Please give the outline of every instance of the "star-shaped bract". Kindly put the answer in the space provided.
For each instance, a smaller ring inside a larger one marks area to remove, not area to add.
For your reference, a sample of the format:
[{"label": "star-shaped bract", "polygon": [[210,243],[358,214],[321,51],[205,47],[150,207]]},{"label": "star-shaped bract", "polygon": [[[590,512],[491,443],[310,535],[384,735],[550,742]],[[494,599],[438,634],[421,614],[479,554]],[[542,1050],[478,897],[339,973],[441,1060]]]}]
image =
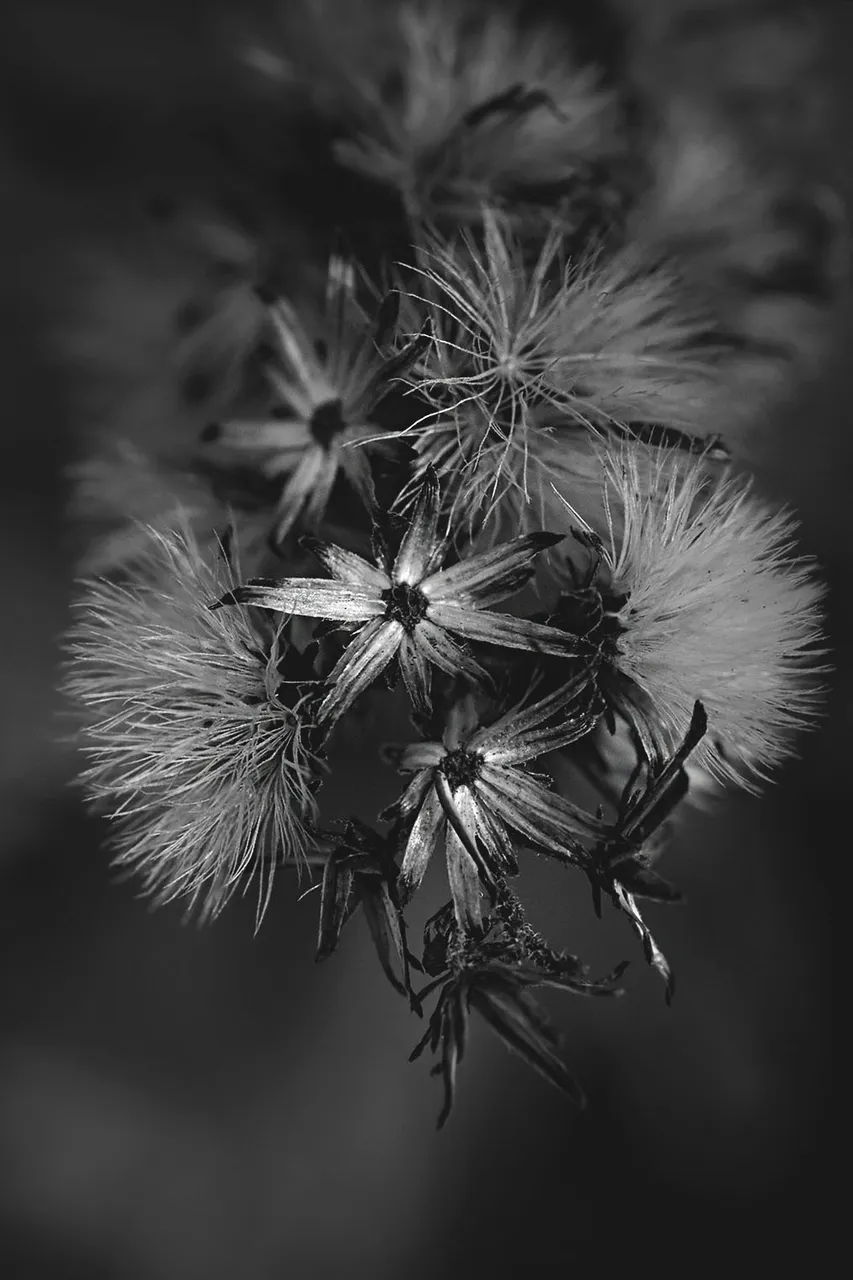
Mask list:
[{"label": "star-shaped bract", "polygon": [[222,597],[213,607],[238,603],[357,626],[358,631],[327,679],[334,686],[318,708],[319,723],[337,720],[396,656],[407,689],[417,710],[428,710],[432,664],[451,676],[488,684],[487,674],[453,636],[510,648],[565,657],[578,657],[584,646],[563,630],[491,609],[522,588],[532,576],[535,555],[560,540],[561,535],[533,533],[487,552],[477,553],[446,569],[441,567],[450,548],[447,534],[439,531],[440,492],[435,472],[429,471],[420,488],[411,520],[392,565],[372,564],[359,555],[331,543],[313,542],[313,548],[332,579],[290,578],[278,580],[255,579]]},{"label": "star-shaped bract", "polygon": [[[554,791],[545,782],[522,768],[527,762],[578,740],[591,730],[597,718],[597,706],[578,703],[586,680],[583,676],[529,707],[514,707],[489,727],[479,727],[472,698],[467,697],[451,710],[442,742],[422,742],[405,748],[400,759],[400,770],[416,774],[398,802],[383,816],[412,821],[400,873],[400,897],[405,903],[419,887],[439,839],[444,834],[448,876],[458,923],[462,929],[479,929],[483,921],[482,886],[491,893],[498,877],[517,873],[513,837],[562,859],[586,862],[587,855],[578,838],[605,834],[605,825]],[[572,705],[571,712],[555,724],[554,719]]]},{"label": "star-shaped bract", "polygon": [[415,357],[421,346],[416,340],[394,355],[383,355],[382,341],[393,329],[395,316],[387,314],[399,301],[392,293],[380,307],[374,324],[355,298],[353,269],[335,257],[329,267],[326,314],[323,340],[314,342],[291,305],[281,297],[270,304],[270,319],[276,354],[267,371],[277,403],[268,417],[259,421],[237,420],[209,427],[205,439],[250,462],[256,459],[260,472],[269,479],[283,478],[283,486],[277,507],[276,540],[281,543],[299,517],[307,527],[315,527],[323,517],[338,473],[342,473],[369,509],[374,501],[371,471],[364,445],[376,441],[378,430],[371,416],[397,377]]}]

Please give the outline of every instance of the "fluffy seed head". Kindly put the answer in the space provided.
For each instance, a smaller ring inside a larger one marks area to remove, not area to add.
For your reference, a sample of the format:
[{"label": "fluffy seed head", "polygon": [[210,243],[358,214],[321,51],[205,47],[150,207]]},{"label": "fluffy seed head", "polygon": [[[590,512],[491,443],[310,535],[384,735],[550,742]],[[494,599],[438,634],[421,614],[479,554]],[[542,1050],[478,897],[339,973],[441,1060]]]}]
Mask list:
[{"label": "fluffy seed head", "polygon": [[717,353],[707,344],[708,321],[691,309],[675,275],[630,251],[607,260],[595,253],[575,262],[567,255],[560,225],[555,221],[534,263],[525,260],[522,246],[498,215],[484,209],[482,248],[466,233],[457,244],[431,237],[408,291],[409,322],[425,324],[432,340],[408,380],[431,410],[406,430],[419,456],[418,473],[431,464],[444,479],[444,490],[468,517],[487,523],[496,516],[499,530],[551,526],[544,513],[555,506],[551,484],[562,486],[572,504],[598,466],[590,454],[594,439],[611,430],[654,428],[701,438],[725,418],[727,386],[715,376]]},{"label": "fluffy seed head", "polygon": [[554,221],[533,265],[526,261],[523,246],[496,212],[484,207],[482,249],[472,234],[464,231],[456,242],[429,235],[413,273],[423,289],[413,287],[409,297],[424,308],[431,342],[423,358],[417,388],[438,410],[477,400],[511,431],[528,403],[563,404],[554,375],[563,355],[561,318],[571,271],[562,247],[564,227]]},{"label": "fluffy seed head", "polygon": [[288,644],[281,628],[264,631],[242,610],[211,611],[207,605],[236,583],[224,559],[204,558],[190,531],[174,533],[150,532],[149,571],[141,581],[128,586],[99,581],[87,583],[69,639],[68,694],[84,714],[83,749],[90,761],[81,779],[90,798],[113,818],[118,863],[139,872],[146,889],[162,902],[183,896],[206,917],[216,916],[239,885],[257,880],[259,921],[269,899],[276,861],[298,861],[310,846],[319,762],[311,722],[311,696],[288,680]]},{"label": "fluffy seed head", "polygon": [[794,733],[813,724],[820,706],[821,610],[823,591],[810,562],[793,554],[795,524],[791,515],[756,498],[741,480],[712,480],[701,464],[670,469],[665,453],[655,462],[629,448],[605,454],[605,498],[611,532],[600,574],[601,586],[613,603],[613,618],[619,628],[614,665],[649,697],[663,743],[674,749],[698,698],[707,708],[709,731],[692,758],[716,777],[754,788],[791,752]]},{"label": "fluffy seed head", "polygon": [[570,271],[562,249],[562,226],[554,223],[533,265],[525,261],[522,245],[495,211],[484,208],[482,249],[468,232],[455,242],[429,236],[406,292],[407,316],[413,327],[425,327],[431,342],[407,380],[430,410],[406,431],[418,454],[417,476],[432,465],[442,478],[444,490],[473,519],[501,511],[504,499],[518,489],[527,499],[528,464],[536,411],[545,408],[556,415],[566,403],[556,373],[563,351],[560,317]]},{"label": "fluffy seed head", "polygon": [[355,139],[338,144],[338,158],[346,165],[398,190],[413,216],[451,215],[458,221],[475,221],[483,201],[523,200],[527,191],[547,203],[568,189],[590,185],[589,167],[617,152],[614,98],[600,89],[596,70],[578,67],[560,31],[540,24],[534,31],[515,14],[449,0],[435,4],[412,0],[395,8],[394,23],[399,42],[394,71],[383,86],[369,77],[354,78],[350,112],[360,123]]}]

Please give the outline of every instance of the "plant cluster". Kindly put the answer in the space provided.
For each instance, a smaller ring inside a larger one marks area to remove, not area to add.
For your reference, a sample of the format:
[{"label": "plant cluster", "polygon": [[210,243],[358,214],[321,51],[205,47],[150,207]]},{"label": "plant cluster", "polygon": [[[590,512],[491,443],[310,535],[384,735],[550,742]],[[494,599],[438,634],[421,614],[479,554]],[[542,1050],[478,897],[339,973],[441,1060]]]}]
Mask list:
[{"label": "plant cluster", "polygon": [[[354,70],[324,23],[325,5],[303,0],[301,40],[250,51],[282,101],[311,115],[341,192],[370,190],[396,222],[379,236],[383,253],[357,249],[363,228],[343,200],[315,290],[298,288],[259,251],[180,324],[221,364],[228,390],[196,437],[159,449],[115,436],[75,469],[75,511],[89,523],[84,582],[69,639],[68,691],[80,710],[86,794],[109,814],[116,856],[160,902],[182,898],[203,917],[215,917],[234,893],[255,885],[260,923],[276,878],[288,866],[320,878],[318,960],[337,952],[345,924],[361,911],[388,981],[421,1017],[428,996],[437,1000],[418,1048],[436,1051],[448,1115],[472,1009],[545,1078],[579,1098],[533,988],[617,996],[624,964],[601,980],[531,927],[518,886],[525,862],[536,853],[587,878],[598,911],[606,898],[626,917],[671,997],[672,973],[639,905],[679,898],[656,867],[676,810],[698,788],[761,785],[818,715],[822,668],[821,583],[795,546],[796,524],[733,469],[725,442],[728,410],[740,422],[742,386],[729,372],[733,339],[688,287],[679,263],[637,233],[638,182],[619,97],[573,59],[562,33],[500,12],[410,0],[389,10],[385,38]],[[354,716],[388,774],[388,807],[335,826],[323,818],[323,784],[339,725]],[[407,922],[430,863],[442,858],[448,898],[415,949]],[[410,707],[411,741],[388,745],[379,690],[397,688]]]}]

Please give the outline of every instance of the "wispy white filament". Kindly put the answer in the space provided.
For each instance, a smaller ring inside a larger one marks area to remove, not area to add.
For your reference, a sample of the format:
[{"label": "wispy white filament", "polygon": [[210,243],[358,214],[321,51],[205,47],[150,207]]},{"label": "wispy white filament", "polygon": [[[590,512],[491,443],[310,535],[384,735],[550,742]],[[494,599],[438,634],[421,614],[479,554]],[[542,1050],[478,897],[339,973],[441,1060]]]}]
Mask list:
[{"label": "wispy white filament", "polygon": [[664,736],[676,746],[698,698],[707,710],[709,731],[691,758],[717,777],[755,788],[793,751],[795,732],[813,725],[821,705],[822,601],[824,591],[811,562],[795,554],[796,523],[791,514],[760,500],[742,480],[711,480],[700,464],[673,470],[665,453],[655,462],[628,448],[605,455],[605,495],[610,515],[610,541],[605,553],[608,590],[627,599],[613,614],[624,629],[618,636],[616,666],[650,696]]},{"label": "wispy white filament", "polygon": [[100,581],[87,584],[69,640],[68,694],[84,713],[83,748],[90,761],[81,779],[89,797],[112,816],[118,862],[138,871],[147,890],[162,902],[183,896],[205,916],[216,916],[238,886],[257,881],[259,920],[268,901],[276,861],[298,861],[308,847],[316,809],[312,787],[318,763],[312,747],[307,698],[282,699],[287,644],[281,630],[259,631],[243,610],[209,611],[207,602],[235,582],[223,559],[205,559],[190,532],[167,534],[150,531],[148,579],[126,586]]}]

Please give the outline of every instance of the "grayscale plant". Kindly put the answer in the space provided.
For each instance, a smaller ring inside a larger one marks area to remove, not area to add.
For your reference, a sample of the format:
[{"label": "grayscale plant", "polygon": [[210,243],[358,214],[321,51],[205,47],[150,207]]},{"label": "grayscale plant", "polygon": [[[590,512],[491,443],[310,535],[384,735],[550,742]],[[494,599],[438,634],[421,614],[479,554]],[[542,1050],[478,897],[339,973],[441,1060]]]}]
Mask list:
[{"label": "grayscale plant", "polygon": [[314,543],[314,551],[332,579],[289,578],[276,581],[254,580],[227,593],[211,607],[240,604],[330,621],[358,630],[327,679],[334,686],[319,707],[319,721],[338,719],[395,657],[416,710],[428,709],[432,666],[452,677],[463,674],[475,682],[487,679],[485,671],[454,637],[528,652],[573,657],[583,648],[563,630],[490,609],[518,592],[532,576],[535,555],[562,538],[544,532],[525,536],[490,551],[474,554],[445,569],[449,538],[441,529],[440,496],[436,475],[430,471],[420,487],[411,521],[392,563],[373,563],[336,545]]},{"label": "grayscale plant", "polygon": [[[350,920],[366,922],[384,977],[418,1017],[436,1000],[416,1052],[434,1051],[448,1118],[473,1012],[544,1078],[580,1102],[553,1028],[532,993],[546,987],[592,996],[621,995],[624,961],[598,981],[580,960],[533,929],[524,901],[525,875],[538,855],[568,913],[587,877],[596,911],[609,902],[673,997],[673,971],[640,906],[680,900],[659,867],[676,849],[692,799],[738,786],[757,793],[819,719],[828,672],[823,589],[815,565],[796,550],[796,517],[764,497],[744,469],[769,414],[822,349],[822,327],[844,255],[833,197],[759,170],[725,121],[680,109],[658,88],[584,65],[570,39],[571,14],[547,21],[519,8],[446,0],[293,0],[265,34],[247,26],[230,53],[269,111],[275,152],[239,118],[215,165],[222,201],[182,191],[189,218],[158,218],[139,262],[89,254],[90,285],[59,343],[80,374],[97,441],[71,468],[71,513],[84,543],[64,683],[77,717],[83,793],[107,819],[115,859],[155,898],[214,918],[236,893],[255,888],[258,924],[287,867],[319,880],[316,959],[347,956]],[[347,783],[354,750],[373,759],[387,795],[374,806],[352,790],[351,813],[335,820],[322,787],[330,771]],[[414,945],[432,876],[446,902]]]}]

